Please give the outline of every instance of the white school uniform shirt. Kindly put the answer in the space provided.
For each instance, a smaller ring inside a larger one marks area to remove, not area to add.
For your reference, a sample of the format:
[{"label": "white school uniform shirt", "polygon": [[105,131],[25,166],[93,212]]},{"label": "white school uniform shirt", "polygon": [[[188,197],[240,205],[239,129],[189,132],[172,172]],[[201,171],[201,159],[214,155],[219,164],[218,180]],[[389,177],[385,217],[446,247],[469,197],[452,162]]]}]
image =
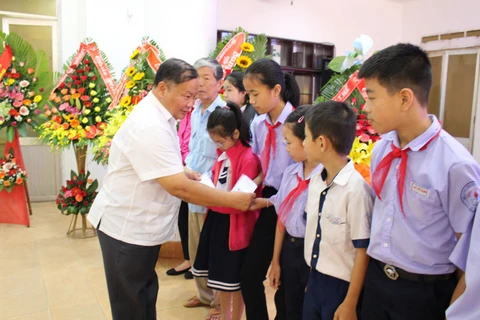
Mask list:
[{"label": "white school uniform shirt", "polygon": [[367,248],[369,244],[371,216],[373,205],[373,199],[370,188],[362,176],[355,169],[351,160],[335,177],[330,185],[326,185],[326,171],[324,170],[311,177],[306,208],[307,217],[304,252],[306,263],[311,267],[322,273],[345,281],[350,282],[356,254],[356,248]]},{"label": "white school uniform shirt", "polygon": [[229,158],[228,157],[226,152],[224,152],[218,157],[217,162],[219,162],[223,161],[222,165],[218,174],[218,180],[216,185],[216,189],[222,190],[225,191],[230,191],[231,189],[231,181],[232,175],[231,162]]},{"label": "white school uniform shirt", "polygon": [[88,219],[96,228],[101,220],[100,230],[111,237],[124,242],[137,245],[148,246],[158,245],[174,239],[177,228],[177,217],[180,204],[180,200],[171,195],[158,183],[156,179],[177,174],[184,171],[175,124],[175,119],[151,92],[141,101],[129,116],[113,138],[109,158],[108,172],[105,177],[103,187],[97,196],[88,215]]}]

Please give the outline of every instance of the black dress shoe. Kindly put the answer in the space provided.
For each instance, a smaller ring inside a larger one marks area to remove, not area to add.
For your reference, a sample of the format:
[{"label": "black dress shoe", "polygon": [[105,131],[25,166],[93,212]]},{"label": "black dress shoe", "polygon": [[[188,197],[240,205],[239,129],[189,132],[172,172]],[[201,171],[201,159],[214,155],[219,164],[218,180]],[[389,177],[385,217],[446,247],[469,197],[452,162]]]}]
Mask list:
[{"label": "black dress shoe", "polygon": [[184,274],[185,279],[189,280],[194,278],[192,273],[190,272],[192,271],[189,271]]},{"label": "black dress shoe", "polygon": [[179,271],[175,270],[175,268],[172,268],[167,271],[166,274],[170,276],[175,276],[183,274],[189,272],[190,268],[189,266],[189,268]]}]

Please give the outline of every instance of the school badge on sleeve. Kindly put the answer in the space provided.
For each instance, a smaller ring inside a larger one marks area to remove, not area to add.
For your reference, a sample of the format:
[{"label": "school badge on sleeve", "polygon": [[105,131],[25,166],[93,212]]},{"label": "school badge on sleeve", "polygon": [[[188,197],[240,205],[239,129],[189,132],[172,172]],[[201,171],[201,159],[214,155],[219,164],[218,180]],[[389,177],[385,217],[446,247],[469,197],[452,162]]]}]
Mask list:
[{"label": "school badge on sleeve", "polygon": [[461,199],[462,201],[469,210],[473,212],[476,208],[479,200],[480,192],[480,186],[475,181],[471,181],[464,186],[461,192]]}]

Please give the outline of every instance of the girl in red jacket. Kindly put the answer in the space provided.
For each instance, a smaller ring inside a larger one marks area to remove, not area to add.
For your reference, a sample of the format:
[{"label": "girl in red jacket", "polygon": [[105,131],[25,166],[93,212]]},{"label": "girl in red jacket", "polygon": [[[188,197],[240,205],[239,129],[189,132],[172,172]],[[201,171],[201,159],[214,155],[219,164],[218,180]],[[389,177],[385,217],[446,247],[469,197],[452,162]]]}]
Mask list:
[{"label": "girl in red jacket", "polygon": [[[218,291],[220,296],[222,319],[241,320],[244,307],[240,283],[240,273],[243,263],[246,249],[249,244],[258,215],[258,211],[243,212],[231,208],[211,207],[208,212],[206,220],[200,236],[200,240],[196,258],[192,270],[193,275],[197,277],[208,277],[208,286]],[[248,125],[244,119],[241,110],[236,104],[229,102],[226,107],[216,109],[210,116],[207,123],[207,129],[212,140],[217,146],[218,157],[213,169],[212,177],[216,188],[230,191],[243,174],[254,180],[261,171],[260,159],[252,152],[250,145],[251,135]]]}]

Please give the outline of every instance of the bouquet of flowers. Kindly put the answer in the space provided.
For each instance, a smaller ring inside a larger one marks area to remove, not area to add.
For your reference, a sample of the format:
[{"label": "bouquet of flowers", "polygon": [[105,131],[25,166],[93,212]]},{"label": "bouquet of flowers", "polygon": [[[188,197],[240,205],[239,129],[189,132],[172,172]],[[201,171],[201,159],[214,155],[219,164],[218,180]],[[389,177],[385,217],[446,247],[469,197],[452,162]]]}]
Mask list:
[{"label": "bouquet of flowers", "polygon": [[3,48],[0,70],[0,115],[0,130],[6,127],[7,140],[12,143],[15,133],[16,128],[21,136],[26,136],[28,127],[29,126],[36,128],[41,120],[39,116],[41,112],[40,109],[45,102],[44,96],[45,92],[44,88],[50,84],[50,74],[48,71],[48,61],[46,55],[43,51],[36,52],[30,44],[15,33],[10,33],[7,37],[4,33],[0,33],[0,42],[5,44],[5,48]]},{"label": "bouquet of flowers", "polygon": [[107,123],[103,131],[103,135],[98,138],[93,148],[94,160],[104,165],[108,163],[108,159],[111,141],[118,130],[134,108],[148,93],[152,89],[155,76],[159,64],[166,59],[164,52],[159,47],[156,42],[147,38],[143,38],[141,47],[137,48],[130,57],[130,65],[122,72],[123,76],[117,89],[121,92],[119,104],[111,111],[106,114]]},{"label": "bouquet of flowers", "polygon": [[103,52],[99,51],[94,42],[87,40],[64,67],[65,73],[49,97],[49,106],[45,106],[44,115],[47,120],[39,127],[41,140],[55,148],[64,149],[72,146],[77,149],[93,145],[97,137],[101,136],[106,125],[105,116],[115,90],[115,85],[112,75],[112,68]]},{"label": "bouquet of flowers", "polygon": [[239,33],[243,32],[246,36],[246,40],[241,46],[242,51],[240,56],[236,60],[236,64],[232,70],[235,71],[241,71],[243,72],[255,61],[262,58],[269,58],[271,57],[266,55],[268,39],[265,34],[261,34],[256,36],[249,36],[247,32],[243,28],[239,27],[234,30],[227,36],[222,39],[217,45],[215,49],[209,56],[211,58],[216,59],[217,57],[227,44],[233,37]]},{"label": "bouquet of flowers", "polygon": [[83,215],[88,213],[97,194],[98,181],[96,180],[89,179],[90,173],[88,172],[82,171],[78,174],[72,170],[70,180],[67,179],[66,186],[63,186],[58,195],[56,201],[57,206],[61,213],[66,215],[75,214],[81,214]]},{"label": "bouquet of flowers", "polygon": [[22,170],[16,163],[12,150],[3,158],[0,158],[0,192],[5,189],[9,194],[15,186],[19,186],[24,184],[27,178],[27,172]]}]

